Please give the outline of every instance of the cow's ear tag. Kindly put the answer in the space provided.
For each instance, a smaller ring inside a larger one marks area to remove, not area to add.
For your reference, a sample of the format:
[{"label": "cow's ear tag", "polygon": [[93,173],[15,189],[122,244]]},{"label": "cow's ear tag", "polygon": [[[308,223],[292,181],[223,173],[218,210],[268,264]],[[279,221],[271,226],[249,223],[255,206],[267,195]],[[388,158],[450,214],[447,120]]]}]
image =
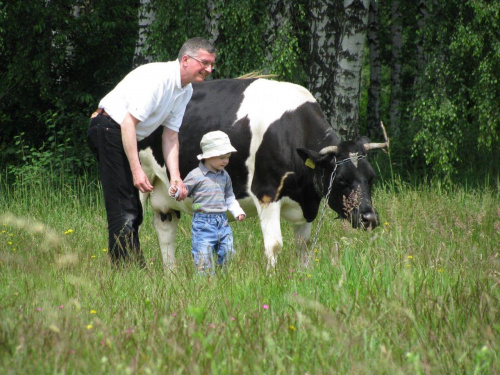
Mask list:
[{"label": "cow's ear tag", "polygon": [[315,169],[315,165],[314,161],[309,158],[307,158],[306,162],[305,160],[305,165],[312,169]]}]

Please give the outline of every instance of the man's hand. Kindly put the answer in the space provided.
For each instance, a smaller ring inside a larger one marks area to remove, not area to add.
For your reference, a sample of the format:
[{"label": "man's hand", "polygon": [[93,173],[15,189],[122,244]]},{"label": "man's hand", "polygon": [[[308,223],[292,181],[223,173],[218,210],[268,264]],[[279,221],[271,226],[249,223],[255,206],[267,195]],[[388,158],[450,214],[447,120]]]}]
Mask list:
[{"label": "man's hand", "polygon": [[143,193],[150,192],[154,189],[146,175],[142,169],[143,168],[136,168],[133,172],[133,180],[134,186],[138,189]]},{"label": "man's hand", "polygon": [[136,127],[139,122],[134,116],[127,112],[126,116],[121,124],[121,129],[123,146],[130,166],[133,177],[133,185],[139,190],[144,193],[153,191],[153,187],[144,172],[140,163],[137,146]]}]

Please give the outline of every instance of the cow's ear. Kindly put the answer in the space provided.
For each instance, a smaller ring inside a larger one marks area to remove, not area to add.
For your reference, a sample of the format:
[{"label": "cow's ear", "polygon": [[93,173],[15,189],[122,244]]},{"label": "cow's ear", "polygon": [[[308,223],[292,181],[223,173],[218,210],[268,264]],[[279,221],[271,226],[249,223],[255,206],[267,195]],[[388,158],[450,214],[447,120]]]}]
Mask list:
[{"label": "cow's ear", "polygon": [[312,169],[314,169],[315,168],[317,163],[322,157],[319,153],[312,150],[310,150],[302,148],[297,148],[296,150],[298,154],[304,162],[306,166],[307,166]]}]

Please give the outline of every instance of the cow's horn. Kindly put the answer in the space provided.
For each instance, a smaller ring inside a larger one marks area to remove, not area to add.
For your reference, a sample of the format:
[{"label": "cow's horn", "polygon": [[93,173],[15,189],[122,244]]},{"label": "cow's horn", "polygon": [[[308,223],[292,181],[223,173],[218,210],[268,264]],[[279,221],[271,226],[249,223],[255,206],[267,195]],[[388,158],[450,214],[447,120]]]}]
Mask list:
[{"label": "cow's horn", "polygon": [[324,155],[330,153],[337,153],[338,149],[338,147],[336,146],[329,146],[325,147],[319,151],[320,155]]},{"label": "cow's horn", "polygon": [[372,150],[375,149],[379,149],[388,148],[390,143],[384,126],[382,120],[380,123],[384,135],[385,141],[385,143],[370,143],[364,144],[364,147],[366,151]]},{"label": "cow's horn", "polygon": [[366,151],[367,151],[375,149],[380,149],[388,147],[386,143],[367,143],[363,145]]}]

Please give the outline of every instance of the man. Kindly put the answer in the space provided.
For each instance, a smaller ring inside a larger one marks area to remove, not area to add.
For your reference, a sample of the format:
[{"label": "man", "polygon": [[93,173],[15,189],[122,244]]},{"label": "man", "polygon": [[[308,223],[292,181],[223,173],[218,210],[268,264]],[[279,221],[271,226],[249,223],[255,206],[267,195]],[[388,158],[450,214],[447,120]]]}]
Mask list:
[{"label": "man", "polygon": [[178,133],[186,107],[192,95],[192,82],[202,82],[213,71],[216,55],[213,45],[202,38],[193,38],[186,41],[180,49],[177,60],[168,62],[150,63],[139,67],[131,72],[108,94],[100,101],[98,110],[92,114],[87,139],[89,146],[99,162],[103,190],[107,215],[109,240],[108,249],[113,263],[118,264],[133,258],[144,266],[144,260],[140,248],[138,229],[142,221],[142,209],[139,198],[139,192],[149,192],[154,189],[142,168],[139,160],[137,142],[146,137],[159,127],[163,125],[162,145],[164,156],[170,177],[170,183],[179,187],[180,191],[178,201],[187,197],[187,190],[181,178],[179,168],[179,146]]}]

